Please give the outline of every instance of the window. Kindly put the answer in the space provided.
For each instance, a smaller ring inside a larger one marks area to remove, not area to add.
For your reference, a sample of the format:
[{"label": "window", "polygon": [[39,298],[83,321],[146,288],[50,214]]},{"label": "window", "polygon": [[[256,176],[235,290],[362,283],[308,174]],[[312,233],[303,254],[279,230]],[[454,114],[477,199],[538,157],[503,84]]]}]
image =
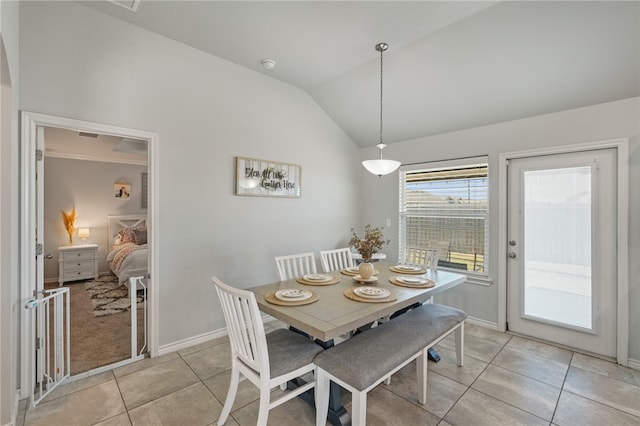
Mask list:
[{"label": "window", "polygon": [[486,270],[488,249],[488,175],[487,157],[444,163],[432,163],[400,169],[400,231],[399,240],[401,253],[405,246],[432,247],[440,249],[439,268],[459,271],[463,270],[483,278],[487,276]]}]

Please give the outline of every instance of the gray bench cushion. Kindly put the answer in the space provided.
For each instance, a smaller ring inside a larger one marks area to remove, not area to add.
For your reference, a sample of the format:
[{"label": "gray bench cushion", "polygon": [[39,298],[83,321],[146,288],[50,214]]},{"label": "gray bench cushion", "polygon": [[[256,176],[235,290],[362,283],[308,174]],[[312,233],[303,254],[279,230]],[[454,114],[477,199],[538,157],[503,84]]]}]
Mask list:
[{"label": "gray bench cushion", "polygon": [[314,363],[319,367],[328,372],[359,390],[364,390],[458,324],[465,320],[467,316],[464,312],[454,308],[436,304],[426,304],[383,324],[357,335],[342,343],[328,349],[316,356]]},{"label": "gray bench cushion", "polygon": [[322,347],[305,337],[299,334],[286,329],[278,329],[266,335],[271,377],[279,376],[305,366],[312,362],[315,356],[319,353],[323,351]]}]

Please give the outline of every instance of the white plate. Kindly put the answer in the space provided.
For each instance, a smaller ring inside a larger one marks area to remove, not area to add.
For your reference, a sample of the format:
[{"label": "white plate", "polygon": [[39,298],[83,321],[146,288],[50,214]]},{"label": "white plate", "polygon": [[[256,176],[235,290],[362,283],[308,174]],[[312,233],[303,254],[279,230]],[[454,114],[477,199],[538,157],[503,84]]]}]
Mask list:
[{"label": "white plate", "polygon": [[423,284],[427,283],[427,280],[423,278],[415,277],[409,277],[399,276],[395,278],[398,281],[407,284]]},{"label": "white plate", "polygon": [[276,291],[275,296],[277,299],[284,300],[296,301],[305,300],[312,296],[312,292],[302,289],[284,289]]},{"label": "white plate", "polygon": [[303,276],[303,279],[307,281],[318,282],[326,282],[331,280],[333,278],[330,276],[319,274],[309,274]]},{"label": "white plate", "polygon": [[396,265],[395,268],[399,270],[414,271],[419,271],[423,269],[421,267],[404,265]]},{"label": "white plate", "polygon": [[359,272],[359,268],[354,266],[350,267],[345,268],[345,271],[353,273],[355,273]]},{"label": "white plate", "polygon": [[377,287],[358,287],[354,289],[354,293],[360,297],[369,298],[383,298],[387,297],[391,294],[388,289]]},{"label": "white plate", "polygon": [[371,277],[367,279],[363,279],[360,275],[356,275],[352,278],[356,281],[362,283],[370,283],[378,281],[378,278],[375,276],[371,276]]}]

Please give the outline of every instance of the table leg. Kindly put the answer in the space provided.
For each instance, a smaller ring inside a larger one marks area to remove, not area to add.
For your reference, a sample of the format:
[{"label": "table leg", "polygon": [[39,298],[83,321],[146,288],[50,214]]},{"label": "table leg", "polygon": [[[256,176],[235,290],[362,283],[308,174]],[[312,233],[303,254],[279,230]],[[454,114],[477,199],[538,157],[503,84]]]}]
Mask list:
[{"label": "table leg", "polygon": [[[351,426],[351,417],[344,407],[341,402],[341,387],[332,381],[330,385],[329,407],[327,419],[332,426]],[[307,391],[299,396],[302,400],[315,407],[315,403],[314,388]],[[296,379],[289,381],[287,386],[290,390],[298,387],[305,383],[302,379],[296,378]],[[325,349],[334,346],[334,342],[333,339],[325,342],[318,339],[314,341]],[[307,333],[290,326],[290,330],[305,336],[310,337]]]}]

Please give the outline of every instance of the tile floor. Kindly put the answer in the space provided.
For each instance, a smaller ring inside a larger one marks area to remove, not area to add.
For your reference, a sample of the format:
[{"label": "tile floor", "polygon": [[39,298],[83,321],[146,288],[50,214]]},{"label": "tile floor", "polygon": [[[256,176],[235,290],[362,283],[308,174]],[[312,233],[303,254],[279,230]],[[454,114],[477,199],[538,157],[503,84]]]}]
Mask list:
[{"label": "tile floor", "polygon": [[[369,394],[367,419],[369,425],[581,425],[640,425],[640,371],[624,368],[612,363],[563,349],[467,324],[465,335],[465,366],[456,366],[453,337],[446,339],[436,348],[443,359],[439,363],[429,363],[428,402],[424,407],[417,403],[415,388],[415,364],[411,364],[392,377],[391,386],[381,385]],[[219,417],[229,381],[230,362],[228,340],[223,338],[153,359],[147,359],[107,372],[61,386],[35,409],[26,409],[26,401],[22,401],[17,426],[54,425],[177,425],[214,425]],[[270,412],[269,425],[314,425],[314,409],[299,399],[295,398]],[[240,386],[228,425],[254,425],[257,418],[257,389],[245,380]],[[267,332],[283,325],[275,321],[266,325]],[[350,395],[345,394],[345,407],[350,410]]]}]

